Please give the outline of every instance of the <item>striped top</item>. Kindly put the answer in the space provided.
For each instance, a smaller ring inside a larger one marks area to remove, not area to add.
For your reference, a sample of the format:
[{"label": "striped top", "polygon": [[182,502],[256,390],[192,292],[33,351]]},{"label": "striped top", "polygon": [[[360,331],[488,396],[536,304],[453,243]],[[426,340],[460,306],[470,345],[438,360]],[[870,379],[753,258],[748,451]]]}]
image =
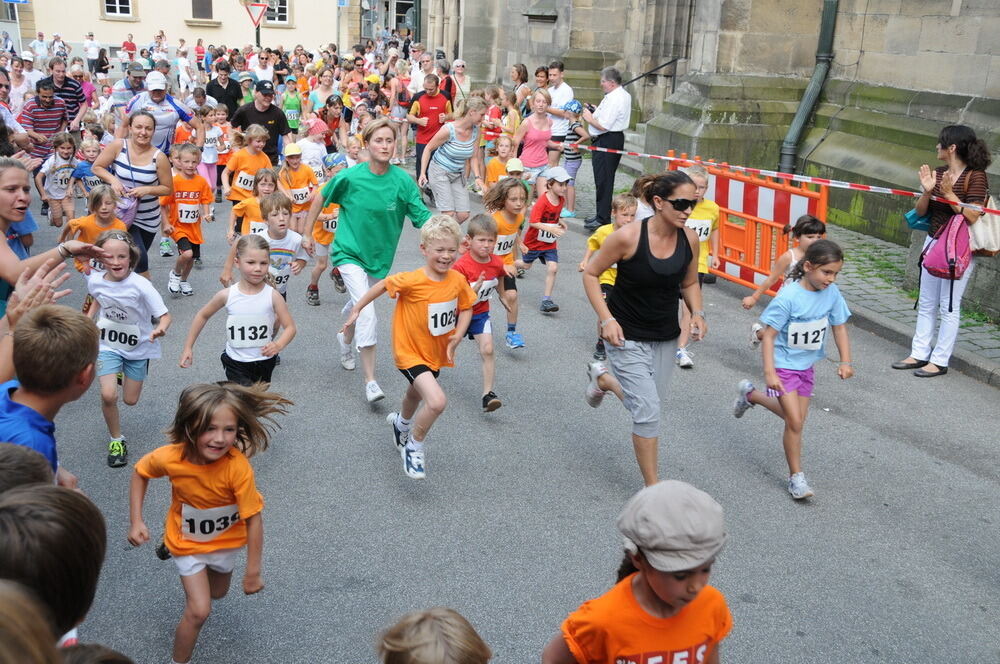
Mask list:
[{"label": "striped top", "polygon": [[[53,99],[53,105],[48,108],[42,107],[37,96],[25,103],[19,120],[25,130],[34,132],[50,138],[61,130],[65,122],[69,121],[65,102],[57,97]],[[44,160],[52,153],[53,147],[49,141],[42,143],[32,142],[31,155]]]},{"label": "striped top", "polygon": [[[160,149],[154,149],[152,158],[149,164],[142,166],[131,165],[128,153],[128,139],[122,143],[122,148],[109,169],[122,184],[128,189],[140,186],[154,186],[160,184],[157,173],[156,164],[157,157],[160,153]],[[158,195],[151,195],[140,198],[133,223],[143,229],[152,232],[156,232],[160,224],[160,207]]]},{"label": "striped top", "polygon": [[81,83],[70,77],[66,76],[62,85],[57,85],[53,77],[51,76],[43,80],[53,82],[55,96],[61,99],[65,102],[69,121],[75,119],[81,106],[85,104],[87,100]]},{"label": "striped top", "polygon": [[457,137],[454,123],[446,123],[449,133],[449,139],[433,153],[432,161],[448,171],[453,172],[463,172],[466,162],[472,157],[479,140],[479,127],[473,128],[469,141],[460,141]]}]

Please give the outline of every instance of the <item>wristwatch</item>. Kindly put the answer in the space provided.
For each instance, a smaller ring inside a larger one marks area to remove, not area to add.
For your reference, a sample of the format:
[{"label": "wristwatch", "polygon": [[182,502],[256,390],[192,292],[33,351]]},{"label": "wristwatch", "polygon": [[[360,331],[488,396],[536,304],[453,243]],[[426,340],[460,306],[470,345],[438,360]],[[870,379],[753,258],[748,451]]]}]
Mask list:
[{"label": "wristwatch", "polygon": [[707,320],[706,314],[704,310],[700,310],[698,311],[694,311],[692,312],[692,316],[699,316],[706,320]]}]

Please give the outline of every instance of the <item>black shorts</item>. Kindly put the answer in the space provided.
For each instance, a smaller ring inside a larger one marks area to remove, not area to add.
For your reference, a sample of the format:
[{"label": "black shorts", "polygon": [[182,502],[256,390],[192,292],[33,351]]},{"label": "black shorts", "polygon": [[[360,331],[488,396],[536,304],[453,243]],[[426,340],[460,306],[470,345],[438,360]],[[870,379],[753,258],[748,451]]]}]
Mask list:
[{"label": "black shorts", "polygon": [[504,279],[504,286],[505,290],[512,290],[517,291],[516,280],[514,277],[506,276],[505,274]]},{"label": "black shorts", "polygon": [[706,274],[704,273],[699,272],[698,275],[698,282],[700,287],[703,285]]},{"label": "black shorts", "polygon": [[614,287],[612,284],[601,283],[600,286],[601,293],[605,300],[607,299]]},{"label": "black shorts", "polygon": [[406,378],[411,385],[418,376],[429,371],[436,378],[440,375],[440,370],[431,370],[427,365],[419,364],[421,365],[416,365],[407,369],[398,369]]},{"label": "black shorts", "polygon": [[270,383],[276,362],[276,356],[253,362],[243,362],[232,359],[224,351],[221,355],[221,361],[225,370],[227,380],[245,386],[250,386],[257,382]]},{"label": "black shorts", "polygon": [[196,248],[200,248],[200,245],[195,244],[191,242],[189,238],[185,237],[181,237],[181,238],[175,241],[179,251],[192,251],[192,253],[200,255],[200,251],[196,251]]}]

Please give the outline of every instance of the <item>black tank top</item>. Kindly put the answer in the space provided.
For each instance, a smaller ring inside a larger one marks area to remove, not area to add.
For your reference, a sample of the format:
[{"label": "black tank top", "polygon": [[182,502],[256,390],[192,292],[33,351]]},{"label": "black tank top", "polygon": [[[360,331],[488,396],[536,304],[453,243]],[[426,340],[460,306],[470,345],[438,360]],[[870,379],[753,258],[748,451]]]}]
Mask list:
[{"label": "black tank top", "polygon": [[649,250],[648,219],[642,221],[636,251],[632,257],[618,262],[616,282],[607,300],[609,309],[623,330],[625,339],[636,341],[668,341],[679,337],[678,305],[680,286],[686,275],[693,255],[684,229],[678,229],[675,252],[666,259],[657,258]]}]

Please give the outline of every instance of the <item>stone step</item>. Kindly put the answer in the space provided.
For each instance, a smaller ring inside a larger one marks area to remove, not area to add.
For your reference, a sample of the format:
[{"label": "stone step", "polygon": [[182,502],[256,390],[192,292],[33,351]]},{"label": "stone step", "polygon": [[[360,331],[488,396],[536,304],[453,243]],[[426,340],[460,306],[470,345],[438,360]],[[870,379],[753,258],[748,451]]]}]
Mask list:
[{"label": "stone step", "polygon": [[716,100],[738,100],[748,101],[766,100],[799,102],[807,84],[807,79],[760,76],[693,74],[684,78],[678,90],[684,87],[693,88],[696,94],[704,98]]},{"label": "stone step", "polygon": [[599,76],[600,70],[607,66],[611,66],[620,60],[620,55],[614,53],[598,51],[580,50],[574,49],[565,53],[561,59],[568,71],[570,69],[591,72],[596,80]]},{"label": "stone step", "polygon": [[[626,173],[631,176],[637,178],[645,174],[644,170],[645,166],[644,159],[625,155],[622,158],[619,164],[618,171],[621,172]],[[627,145],[626,150],[630,149]]]},{"label": "stone step", "polygon": [[871,139],[914,148],[920,150],[926,150],[928,146],[934,144],[941,125],[938,121],[848,107],[847,108],[827,103],[821,103],[816,110],[813,120],[815,127],[865,137]]}]

